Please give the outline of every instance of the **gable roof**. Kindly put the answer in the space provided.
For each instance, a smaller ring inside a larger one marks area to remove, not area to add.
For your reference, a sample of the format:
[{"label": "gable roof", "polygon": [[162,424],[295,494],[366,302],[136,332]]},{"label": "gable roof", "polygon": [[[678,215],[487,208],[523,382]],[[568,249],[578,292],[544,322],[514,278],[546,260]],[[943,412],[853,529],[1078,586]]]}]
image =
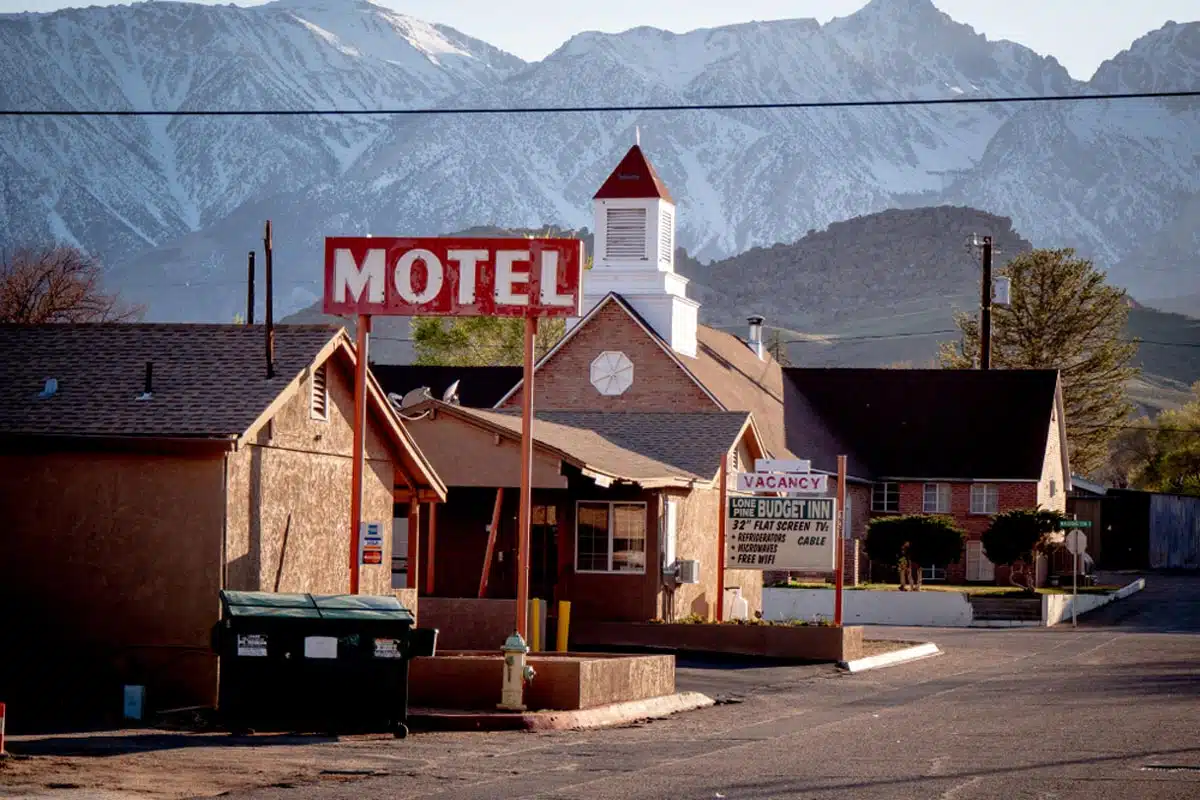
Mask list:
[{"label": "gable roof", "polygon": [[[275,377],[266,378],[265,326],[150,324],[74,324],[66,325],[0,325],[0,433],[11,434],[159,438],[225,439],[241,436],[338,335],[339,328],[326,325],[278,325],[275,330]],[[152,399],[141,401],[147,362],[152,365]],[[57,391],[46,400],[36,397],[51,377],[57,381]]]},{"label": "gable roof", "polygon": [[635,144],[627,153],[595,194],[593,199],[638,199],[659,198],[674,204],[672,196],[639,146]]},{"label": "gable roof", "polygon": [[815,468],[832,469],[839,451],[848,455],[850,473],[882,479],[916,479],[1037,480],[1041,478],[1054,408],[1061,409],[1057,370],[991,370],[784,368],[783,374],[790,387],[785,396],[788,445],[792,451],[812,460]]},{"label": "gable roof", "polygon": [[[764,448],[776,458],[789,458],[784,421],[784,387],[780,365],[769,355],[762,360],[742,341],[731,334],[702,325],[697,328],[697,355],[693,358],[677,353],[620,294],[610,293],[603,298],[536,363],[535,371],[552,358],[609,303],[615,303],[629,315],[639,326],[714,403],[722,411],[751,411]],[[523,382],[519,380],[493,407],[498,407],[521,388]]]},{"label": "gable roof", "polygon": [[468,367],[372,364],[370,368],[385,392],[403,396],[410,390],[427,387],[434,398],[441,398],[446,389],[456,381],[460,382],[457,390],[460,404],[471,407],[491,407],[501,400],[512,387],[522,379],[522,368],[518,366],[472,366]]},{"label": "gable roof", "polygon": [[[275,325],[275,375],[266,377],[265,326],[193,324],[0,325],[0,436],[216,442],[232,449],[250,438],[300,389],[309,370],[339,353],[353,366],[357,356],[343,328],[329,325]],[[395,451],[406,477],[445,497],[445,487],[406,430],[373,377],[368,376],[368,407]],[[142,400],[147,362],[152,364],[151,399]],[[37,397],[50,377],[57,381],[56,391],[45,399]]]},{"label": "gable roof", "polygon": [[[613,412],[536,411],[533,432],[535,443],[591,476],[636,483],[644,487],[685,486],[695,483],[712,484],[718,476],[722,456],[748,433],[756,436],[750,416],[747,412]],[[412,410],[435,407],[439,414],[448,413],[505,435],[511,439],[520,439],[522,421],[518,411],[495,411],[447,405],[432,399]]]}]

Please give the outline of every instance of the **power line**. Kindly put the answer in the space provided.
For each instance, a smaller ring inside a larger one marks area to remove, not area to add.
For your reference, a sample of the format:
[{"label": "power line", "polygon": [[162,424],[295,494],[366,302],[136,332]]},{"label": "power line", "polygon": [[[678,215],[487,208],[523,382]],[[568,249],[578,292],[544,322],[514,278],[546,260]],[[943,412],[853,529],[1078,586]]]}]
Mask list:
[{"label": "power line", "polygon": [[1200,97],[1200,90],[1164,92],[1136,92],[1058,95],[1024,95],[1001,97],[962,97],[915,99],[726,103],[572,106],[539,106],[508,108],[474,107],[453,107],[357,109],[257,109],[238,110],[216,109],[168,110],[0,110],[0,116],[25,117],[167,117],[369,116],[516,115],[580,113],[657,112],[820,109],[993,104],[1017,104],[1114,100],[1187,98]]}]

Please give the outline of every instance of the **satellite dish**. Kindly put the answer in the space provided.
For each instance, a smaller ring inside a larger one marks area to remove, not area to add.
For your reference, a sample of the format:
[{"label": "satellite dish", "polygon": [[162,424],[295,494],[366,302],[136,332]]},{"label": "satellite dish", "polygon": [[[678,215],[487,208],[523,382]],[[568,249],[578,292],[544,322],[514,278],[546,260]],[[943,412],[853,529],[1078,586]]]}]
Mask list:
[{"label": "satellite dish", "polygon": [[429,399],[433,399],[428,387],[419,387],[408,392],[401,398],[397,401],[398,395],[394,393],[389,394],[389,400],[395,405],[402,409],[415,405]]},{"label": "satellite dish", "polygon": [[444,392],[442,396],[442,401],[449,404],[459,404],[458,388],[459,388],[460,381],[456,379]]}]

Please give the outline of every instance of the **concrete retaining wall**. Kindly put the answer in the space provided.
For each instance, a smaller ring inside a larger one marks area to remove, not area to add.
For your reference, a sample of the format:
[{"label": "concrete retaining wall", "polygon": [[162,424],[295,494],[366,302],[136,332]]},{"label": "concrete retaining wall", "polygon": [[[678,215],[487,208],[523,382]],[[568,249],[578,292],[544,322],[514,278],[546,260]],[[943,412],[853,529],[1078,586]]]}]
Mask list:
[{"label": "concrete retaining wall", "polygon": [[[873,624],[915,626],[961,627],[969,626],[972,621],[972,610],[964,593],[938,591],[914,592],[853,590],[844,592],[843,623],[848,624]],[[795,620],[811,620],[815,617],[833,619],[835,592],[831,590],[769,588],[764,590],[764,618],[772,621]]]},{"label": "concrete retaining wall", "polygon": [[[1091,594],[1081,594],[1076,596],[1074,606],[1076,615],[1081,615],[1142,590],[1145,584],[1145,580],[1140,578],[1115,592],[1101,595]],[[1072,595],[1042,595],[1042,625],[1051,626],[1069,621],[1072,617],[1073,599]]]}]

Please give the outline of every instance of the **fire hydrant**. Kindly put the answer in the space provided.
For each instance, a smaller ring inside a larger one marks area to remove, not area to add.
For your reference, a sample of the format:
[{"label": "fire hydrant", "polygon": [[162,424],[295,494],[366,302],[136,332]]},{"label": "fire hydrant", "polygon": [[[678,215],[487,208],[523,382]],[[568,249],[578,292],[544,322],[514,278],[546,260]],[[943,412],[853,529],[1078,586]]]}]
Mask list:
[{"label": "fire hydrant", "polygon": [[526,708],[523,702],[523,687],[526,682],[532,682],[536,673],[531,665],[526,664],[526,658],[529,648],[519,633],[514,632],[506,641],[502,647],[504,658],[504,673],[502,685],[502,698],[499,708],[503,710],[522,711]]}]

